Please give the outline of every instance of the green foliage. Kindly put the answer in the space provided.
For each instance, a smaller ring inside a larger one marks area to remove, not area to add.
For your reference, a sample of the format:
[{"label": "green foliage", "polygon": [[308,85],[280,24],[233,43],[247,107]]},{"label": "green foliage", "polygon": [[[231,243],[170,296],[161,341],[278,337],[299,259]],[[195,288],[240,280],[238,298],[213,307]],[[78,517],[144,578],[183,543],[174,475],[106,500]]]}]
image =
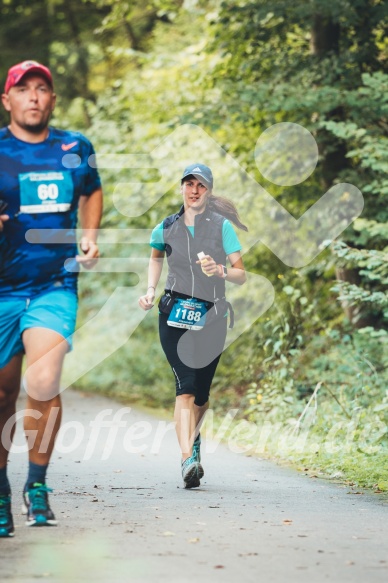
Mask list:
[{"label": "green foliage", "polygon": [[[338,281],[332,290],[338,292],[338,300],[346,302],[349,306],[368,304],[373,306],[382,312],[382,316],[379,320],[379,326],[382,326],[388,322],[388,297],[386,293],[386,288],[388,281],[388,246],[384,251],[379,251],[375,249],[359,249],[351,248],[343,242],[338,242],[333,245],[333,250],[337,257],[346,262],[347,265],[355,265],[358,269],[359,276],[363,278],[363,285],[358,285],[344,281]],[[374,234],[378,234],[383,233],[386,229],[385,225],[368,222],[360,223],[365,226],[367,224]],[[368,235],[372,238],[372,234]]]},{"label": "green foliage", "polygon": [[388,280],[387,262],[388,256],[387,202],[388,198],[388,185],[386,177],[388,167],[386,161],[388,152],[385,120],[388,109],[387,93],[388,75],[379,72],[372,74],[363,74],[361,86],[344,94],[344,100],[349,107],[349,122],[323,122],[323,126],[339,138],[346,141],[348,145],[347,157],[351,160],[351,166],[343,171],[340,176],[343,180],[357,179],[356,185],[365,193],[365,208],[362,219],[356,220],[346,237],[348,243],[338,242],[333,245],[333,250],[338,259],[338,265],[347,268],[353,268],[357,274],[356,281],[339,281],[333,289],[339,293],[338,299],[350,306],[358,306],[360,315],[368,314],[371,319],[371,326],[387,328],[387,301],[386,288]]},{"label": "green foliage", "polygon": [[[229,107],[244,127],[277,122],[291,117],[315,133],[320,149],[322,162],[315,174],[327,186],[340,181],[353,183],[362,190],[365,200],[361,238],[356,225],[344,234],[344,240],[349,244],[355,243],[364,253],[364,261],[358,264],[348,253],[349,265],[344,262],[345,255],[338,255],[336,246],[334,251],[346,277],[351,266],[357,271],[353,278],[359,281],[340,281],[335,289],[340,293],[339,300],[358,307],[357,315],[350,316],[354,323],[369,319],[371,325],[379,327],[386,324],[384,312],[376,310],[376,303],[383,307],[386,281],[380,280],[378,262],[387,255],[377,256],[387,245],[386,230],[375,225],[387,223],[387,143],[386,130],[388,76],[384,71],[388,46],[382,40],[388,19],[387,4],[363,0],[351,6],[345,1],[333,0],[324,4],[316,2],[297,2],[287,8],[282,0],[272,2],[270,10],[266,1],[241,1],[236,5],[225,2],[221,4],[218,21],[214,23],[215,35],[212,48],[218,47],[222,55],[213,77]],[[292,197],[294,203],[298,200],[300,213],[304,196]],[[370,251],[369,260],[365,261],[366,250]],[[368,228],[373,228],[373,234],[368,235]],[[315,191],[309,181],[310,193]],[[291,210],[298,215],[298,208]]]},{"label": "green foliage", "polygon": [[[381,428],[387,424],[387,237],[388,233],[387,128],[388,89],[386,33],[388,5],[380,0],[329,0],[325,2],[247,0],[218,2],[163,0],[125,2],[121,0],[5,0],[0,3],[1,73],[20,59],[36,58],[52,67],[59,99],[54,124],[84,130],[100,154],[148,153],[181,123],[198,124],[297,218],[334,183],[347,180],[364,192],[365,211],[331,248],[302,270],[291,270],[260,243],[243,258],[248,270],[268,278],[276,289],[275,305],[226,351],[217,370],[212,391],[212,405],[220,415],[232,407],[239,407],[241,415],[255,424],[272,423],[292,436],[309,426],[307,446],[296,451],[292,441],[278,441],[276,430],[268,443],[269,452],[315,468],[323,467],[330,476],[342,471],[361,484],[385,486],[387,439]],[[175,384],[157,339],[156,314],[151,312],[123,347],[78,381],[78,387],[109,393],[122,399],[171,408]],[[286,189],[275,186],[260,176],[253,153],[257,138],[269,125],[284,121],[299,123],[311,131],[319,144],[320,162],[307,182]],[[141,180],[158,183],[151,170],[101,169],[105,193],[104,227],[116,230],[132,228],[150,229],[177,206],[177,189],[173,189],[141,217],[129,218],[118,211],[111,196],[118,184]],[[136,276],[126,273],[82,273],[80,279],[81,306],[79,326],[98,312],[117,286],[136,286]],[[101,238],[102,256],[120,258],[148,256],[149,246],[108,243]],[[360,330],[343,316],[348,307],[356,307],[373,319]],[[357,277],[335,282],[335,270],[355,273]],[[320,386],[304,417],[300,417],[319,382]],[[130,193],[133,205],[143,193]]]},{"label": "green foliage", "polygon": [[[284,4],[276,1],[271,15],[265,2],[226,3],[206,9],[197,2],[190,12],[174,9],[173,26],[161,20],[156,23],[151,36],[140,50],[128,53],[127,73],[118,76],[89,109],[92,123],[88,131],[101,152],[148,152],[179,123],[198,123],[259,179],[252,153],[259,132],[272,123],[293,120],[312,130],[319,142],[322,160],[340,144],[346,144],[346,163],[331,172],[332,180],[353,182],[365,192],[366,212],[345,235],[347,243],[339,241],[302,271],[289,270],[267,250],[258,245],[244,260],[248,269],[268,277],[277,291],[276,304],[224,353],[214,380],[211,405],[220,415],[231,407],[239,407],[241,415],[257,424],[270,422],[290,433],[295,432],[299,418],[318,383],[323,383],[307,412],[318,410],[301,421],[310,427],[308,447],[298,452],[279,444],[275,434],[266,451],[333,473],[344,471],[369,486],[388,477],[372,466],[383,456],[387,446],[384,436],[375,443],[381,423],[386,423],[387,345],[383,331],[383,299],[386,282],[386,229],[385,154],[386,78],[377,68],[375,56],[383,51],[380,32],[385,17],[379,6],[363,1],[345,14],[345,3],[332,1],[326,5],[297,2],[284,17]],[[117,396],[168,407],[173,399],[173,381],[160,349],[156,336],[155,315],[151,313],[124,347],[81,381],[82,386],[94,386]],[[264,182],[265,187],[296,216],[300,216],[322,193],[322,184],[327,178],[324,162],[304,184],[284,190]],[[342,27],[340,51],[332,49],[321,55],[311,53],[313,16],[317,7]],[[149,228],[174,208],[175,193],[170,192],[144,216],[130,220],[117,213],[108,195],[104,225],[123,228],[130,226]],[[344,328],[342,305],[353,303],[367,305],[377,314],[377,323],[358,332]],[[334,284],[336,267],[357,268],[361,278],[360,286],[346,282]],[[88,298],[92,309],[99,305],[102,288],[109,289],[108,275],[102,275]],[[111,192],[117,180],[116,172],[103,170],[106,192]],[[359,18],[362,10],[369,12],[364,23],[374,23],[366,42]],[[110,55],[120,72],[123,49],[114,43]],[[379,450],[368,454],[361,450],[364,434]],[[196,19],[196,39],[188,42],[194,12]],[[115,283],[127,284],[125,274],[116,275]],[[348,434],[353,436],[344,452],[340,452]],[[119,245],[105,250],[119,256]],[[334,440],[327,446],[325,439],[330,430]],[[98,32],[112,27],[108,18]],[[129,171],[120,171],[120,181],[129,176]],[[339,107],[344,112],[339,117],[331,113]],[[363,52],[365,42],[375,48]],[[369,481],[362,477],[369,467]],[[352,468],[349,459],[359,460]],[[313,444],[322,444],[316,452]]]},{"label": "green foliage", "polygon": [[[260,338],[263,343],[263,356],[257,372],[257,380],[249,384],[249,389],[246,395],[250,405],[247,411],[248,417],[253,418],[258,414],[262,416],[263,414],[271,420],[287,414],[298,398],[298,381],[296,373],[296,365],[306,343],[309,331],[319,329],[319,318],[316,310],[317,306],[317,301],[311,293],[309,298],[302,293],[303,284],[301,280],[295,282],[298,287],[286,284],[275,307],[276,313],[268,317],[260,332]],[[305,326],[308,321],[309,327]]]}]

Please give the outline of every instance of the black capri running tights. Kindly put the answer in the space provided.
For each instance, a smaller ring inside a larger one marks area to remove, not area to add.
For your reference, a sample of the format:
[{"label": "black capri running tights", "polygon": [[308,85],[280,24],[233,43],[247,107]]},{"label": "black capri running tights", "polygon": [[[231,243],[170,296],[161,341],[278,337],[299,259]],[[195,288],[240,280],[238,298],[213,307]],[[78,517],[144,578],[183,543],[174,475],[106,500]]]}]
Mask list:
[{"label": "black capri running tights", "polygon": [[200,407],[208,401],[211,384],[225,343],[227,327],[227,318],[221,318],[199,331],[172,327],[167,324],[168,315],[159,313],[159,331],[161,344],[174,375],[176,387],[176,395],[191,394],[195,396],[195,404]]}]

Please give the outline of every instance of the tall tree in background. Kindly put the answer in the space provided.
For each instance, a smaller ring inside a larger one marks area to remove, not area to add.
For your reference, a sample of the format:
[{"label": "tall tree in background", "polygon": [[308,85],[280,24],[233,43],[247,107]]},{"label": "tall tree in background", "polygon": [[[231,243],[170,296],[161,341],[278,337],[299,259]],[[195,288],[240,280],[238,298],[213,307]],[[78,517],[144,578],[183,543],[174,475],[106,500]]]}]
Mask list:
[{"label": "tall tree in background", "polygon": [[[387,206],[388,187],[386,182],[387,98],[387,3],[382,0],[357,0],[297,1],[275,0],[270,4],[265,0],[214,3],[201,0],[152,0],[148,2],[116,0],[0,0],[0,48],[2,52],[0,72],[4,80],[8,66],[20,60],[34,58],[48,64],[53,70],[59,95],[58,122],[64,125],[68,113],[80,128],[94,124],[97,135],[106,135],[106,124],[113,118],[116,124],[111,133],[128,134],[131,128],[131,108],[144,127],[165,123],[198,122],[218,140],[250,170],[247,153],[251,151],[250,139],[267,126],[280,121],[299,122],[313,132],[319,144],[320,162],[314,176],[303,185],[288,188],[286,205],[293,214],[300,215],[336,181],[353,182],[364,192],[366,204],[362,219],[344,234],[344,244],[336,247],[338,286],[338,292],[348,316],[356,326],[386,327],[387,321],[384,288],[386,284]],[[189,57],[178,66],[167,49],[181,33],[183,40],[182,47],[194,45]],[[190,12],[190,28],[180,30],[179,17]],[[203,59],[203,46],[209,32],[213,37],[206,60]],[[142,69],[148,70],[148,82],[140,78]],[[269,257],[271,272],[276,258]],[[213,22],[209,29],[204,27],[204,22]],[[136,98],[139,82],[144,84]],[[167,31],[160,35],[160,24]]]},{"label": "tall tree in background", "polygon": [[[373,156],[381,156],[387,148],[373,149],[369,140],[386,142],[386,79],[380,75],[387,70],[387,44],[388,6],[384,0],[360,0],[350,3],[346,0],[329,0],[325,3],[315,0],[307,3],[299,0],[291,4],[283,0],[275,0],[270,5],[264,0],[255,0],[236,3],[223,2],[214,25],[215,37],[213,47],[222,51],[222,58],[214,77],[230,110],[246,124],[256,124],[259,117],[269,124],[285,120],[299,122],[315,134],[320,150],[321,162],[318,170],[322,187],[326,190],[337,181],[354,182],[364,193],[365,200],[364,219],[384,224],[388,221],[386,189],[381,196],[383,169],[372,162]],[[337,277],[345,283],[341,289],[348,316],[357,327],[387,325],[387,303],[380,297],[387,279],[375,273],[369,260],[369,268],[356,266],[354,252],[351,261],[338,264]],[[387,243],[386,228],[374,229],[373,237],[364,235],[369,223],[363,223],[364,243],[371,251],[384,252]],[[343,236],[348,246],[358,247],[361,240],[354,228],[349,228]],[[370,188],[373,171],[378,174],[374,178],[374,187]],[[348,256],[342,249],[342,257]]]},{"label": "tall tree in background", "polygon": [[[9,67],[19,61],[30,59],[38,60],[50,66],[56,78],[56,88],[63,103],[68,105],[74,98],[79,98],[84,112],[84,123],[87,127],[91,122],[87,101],[94,101],[99,93],[105,90],[108,84],[112,83],[126,73],[130,67],[137,64],[136,52],[146,50],[154,28],[158,21],[169,23],[174,11],[183,3],[177,0],[152,0],[146,4],[138,0],[127,2],[120,0],[0,0],[0,48],[2,56],[0,70],[1,77],[5,78],[6,72]],[[4,122],[6,117],[2,113]]]},{"label": "tall tree in background", "polygon": [[78,95],[85,100],[93,98],[88,81],[90,65],[89,47],[93,42],[93,31],[107,12],[106,8],[97,8],[93,2],[70,0],[2,0],[0,4],[0,48],[2,55],[0,77],[5,78],[7,69],[17,62],[29,59],[37,60],[50,66],[55,74],[57,92],[66,103]]}]

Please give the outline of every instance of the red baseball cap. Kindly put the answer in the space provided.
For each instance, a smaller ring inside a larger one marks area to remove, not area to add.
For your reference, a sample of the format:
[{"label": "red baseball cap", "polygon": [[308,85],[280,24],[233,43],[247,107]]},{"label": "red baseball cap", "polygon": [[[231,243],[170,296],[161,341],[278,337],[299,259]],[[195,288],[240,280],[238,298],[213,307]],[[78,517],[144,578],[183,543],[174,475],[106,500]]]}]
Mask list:
[{"label": "red baseball cap", "polygon": [[15,65],[9,69],[4,90],[7,94],[11,88],[20,82],[24,75],[28,73],[39,73],[44,77],[51,87],[53,87],[53,82],[52,75],[49,69],[36,61],[28,60]]}]

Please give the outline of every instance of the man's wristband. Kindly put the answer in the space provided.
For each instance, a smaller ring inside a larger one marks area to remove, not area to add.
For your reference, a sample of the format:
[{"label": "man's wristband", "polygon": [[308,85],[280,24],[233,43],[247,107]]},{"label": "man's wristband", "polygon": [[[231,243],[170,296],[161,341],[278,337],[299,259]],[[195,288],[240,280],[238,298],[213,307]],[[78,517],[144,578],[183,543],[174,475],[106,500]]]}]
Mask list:
[{"label": "man's wristband", "polygon": [[148,290],[148,289],[152,288],[152,289],[156,290],[155,286],[150,285],[149,287],[148,285],[147,292]]}]

